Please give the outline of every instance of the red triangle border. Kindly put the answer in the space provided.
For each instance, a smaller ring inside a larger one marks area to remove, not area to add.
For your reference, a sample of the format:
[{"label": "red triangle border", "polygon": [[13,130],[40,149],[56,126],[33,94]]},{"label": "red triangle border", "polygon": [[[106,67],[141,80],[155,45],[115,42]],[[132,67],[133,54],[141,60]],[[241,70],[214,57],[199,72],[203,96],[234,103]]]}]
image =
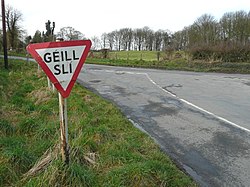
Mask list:
[{"label": "red triangle border", "polygon": [[[26,49],[31,55],[38,63],[49,78],[56,88],[64,98],[67,98],[70,94],[70,93],[79,74],[90,50],[91,46],[91,41],[89,40],[73,40],[75,41],[71,41],[51,42],[39,43],[33,44],[29,44]],[[81,57],[74,73],[66,90],[63,89],[63,88],[57,79],[45,63],[42,58],[36,51],[37,49],[54,48],[68,47],[72,47],[74,46],[85,46],[85,48]]]}]

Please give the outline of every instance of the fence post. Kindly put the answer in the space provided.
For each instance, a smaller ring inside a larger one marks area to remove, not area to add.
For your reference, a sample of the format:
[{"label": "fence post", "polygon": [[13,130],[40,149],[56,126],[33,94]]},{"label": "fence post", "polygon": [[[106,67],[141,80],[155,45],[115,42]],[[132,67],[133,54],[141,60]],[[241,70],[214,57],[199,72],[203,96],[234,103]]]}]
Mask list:
[{"label": "fence post", "polygon": [[161,60],[160,59],[160,52],[158,50],[157,55],[157,61]]}]

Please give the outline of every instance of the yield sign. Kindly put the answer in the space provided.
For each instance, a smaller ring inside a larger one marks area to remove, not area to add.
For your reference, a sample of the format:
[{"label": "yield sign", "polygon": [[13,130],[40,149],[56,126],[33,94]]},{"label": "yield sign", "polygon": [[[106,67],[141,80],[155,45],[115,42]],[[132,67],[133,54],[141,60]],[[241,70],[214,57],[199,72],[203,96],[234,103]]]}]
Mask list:
[{"label": "yield sign", "polygon": [[83,65],[85,61],[91,46],[91,40],[77,40],[75,41],[51,42],[41,43],[35,44],[31,44],[27,46],[27,50],[38,63],[54,85],[64,98],[68,97],[80,72]]}]

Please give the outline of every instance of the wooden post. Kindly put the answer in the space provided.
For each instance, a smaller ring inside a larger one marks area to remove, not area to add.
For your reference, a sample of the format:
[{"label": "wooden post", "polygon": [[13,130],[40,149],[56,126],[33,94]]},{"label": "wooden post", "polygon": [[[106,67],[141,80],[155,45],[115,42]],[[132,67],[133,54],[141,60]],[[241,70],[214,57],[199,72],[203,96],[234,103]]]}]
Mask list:
[{"label": "wooden post", "polygon": [[55,92],[55,87],[53,83],[51,83],[52,85],[52,91]]},{"label": "wooden post", "polygon": [[51,83],[47,75],[47,81],[49,90],[51,90]]},{"label": "wooden post", "polygon": [[67,115],[67,99],[62,97],[60,93],[58,91],[59,99],[59,107],[60,125],[60,132],[61,138],[60,147],[62,156],[62,160],[67,164],[69,163],[69,154],[68,137],[68,132]]},{"label": "wooden post", "polygon": [[157,61],[161,60],[160,59],[160,51],[158,51],[157,54]]},{"label": "wooden post", "polygon": [[26,57],[26,61],[29,65],[30,64],[29,55],[27,52]]},{"label": "wooden post", "polygon": [[38,66],[37,72],[40,73],[40,66],[37,62],[37,68]]}]

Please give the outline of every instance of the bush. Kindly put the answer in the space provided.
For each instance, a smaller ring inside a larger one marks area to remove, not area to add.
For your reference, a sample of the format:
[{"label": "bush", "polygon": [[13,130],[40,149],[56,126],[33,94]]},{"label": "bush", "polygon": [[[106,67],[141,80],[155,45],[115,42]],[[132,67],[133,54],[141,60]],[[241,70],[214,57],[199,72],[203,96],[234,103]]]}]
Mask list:
[{"label": "bush", "polygon": [[223,62],[249,62],[250,54],[250,44],[244,45],[237,43],[227,42],[223,42],[216,45],[211,46],[207,45],[203,45],[195,46],[191,47],[189,52],[190,52],[194,60],[216,61]]}]

